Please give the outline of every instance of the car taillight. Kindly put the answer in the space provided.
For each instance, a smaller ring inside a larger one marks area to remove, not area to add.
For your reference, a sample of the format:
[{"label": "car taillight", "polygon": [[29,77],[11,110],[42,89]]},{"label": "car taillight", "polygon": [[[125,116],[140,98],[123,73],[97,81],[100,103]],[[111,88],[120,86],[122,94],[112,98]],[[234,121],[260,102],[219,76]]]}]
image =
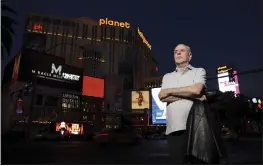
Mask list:
[{"label": "car taillight", "polygon": [[103,136],[108,136],[108,133],[101,133],[98,135]]}]

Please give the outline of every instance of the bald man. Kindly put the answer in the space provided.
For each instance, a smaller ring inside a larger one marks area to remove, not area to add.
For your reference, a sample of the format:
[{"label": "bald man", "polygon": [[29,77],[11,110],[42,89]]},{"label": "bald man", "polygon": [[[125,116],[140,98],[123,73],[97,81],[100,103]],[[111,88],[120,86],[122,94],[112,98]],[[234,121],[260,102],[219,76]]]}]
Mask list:
[{"label": "bald man", "polygon": [[187,136],[186,125],[188,116],[191,108],[193,104],[193,101],[184,98],[198,98],[202,99],[202,93],[206,83],[206,71],[202,68],[196,68],[190,65],[190,62],[192,58],[192,55],[190,47],[184,44],[180,44],[175,47],[174,52],[174,58],[176,66],[175,72],[168,73],[163,76],[162,85],[159,95],[160,101],[167,102],[166,117],[167,125],[166,129],[166,133],[168,136],[168,142],[169,152],[174,164],[179,165],[186,164],[185,157],[187,147]]}]

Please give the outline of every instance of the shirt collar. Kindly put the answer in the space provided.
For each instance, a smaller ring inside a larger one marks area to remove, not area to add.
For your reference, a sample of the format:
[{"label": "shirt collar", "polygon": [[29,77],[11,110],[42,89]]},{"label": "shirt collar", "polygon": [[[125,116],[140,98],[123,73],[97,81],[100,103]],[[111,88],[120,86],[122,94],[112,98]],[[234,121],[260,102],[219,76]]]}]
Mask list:
[{"label": "shirt collar", "polygon": [[[189,70],[192,70],[193,68],[193,66],[189,64],[185,69],[184,73],[185,72]],[[176,67],[175,72],[176,72],[180,71],[178,69],[178,67]]]}]

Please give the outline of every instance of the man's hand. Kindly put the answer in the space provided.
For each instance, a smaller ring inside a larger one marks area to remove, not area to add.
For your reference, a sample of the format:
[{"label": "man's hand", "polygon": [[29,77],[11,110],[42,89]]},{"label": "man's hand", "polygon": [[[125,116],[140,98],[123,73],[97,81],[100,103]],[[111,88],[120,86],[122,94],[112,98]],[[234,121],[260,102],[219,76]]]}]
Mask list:
[{"label": "man's hand", "polygon": [[197,98],[202,101],[208,100],[207,99],[205,95],[204,94],[201,98]]},{"label": "man's hand", "polygon": [[158,96],[161,101],[165,98],[168,97],[168,91],[164,89],[162,90],[161,90]]}]

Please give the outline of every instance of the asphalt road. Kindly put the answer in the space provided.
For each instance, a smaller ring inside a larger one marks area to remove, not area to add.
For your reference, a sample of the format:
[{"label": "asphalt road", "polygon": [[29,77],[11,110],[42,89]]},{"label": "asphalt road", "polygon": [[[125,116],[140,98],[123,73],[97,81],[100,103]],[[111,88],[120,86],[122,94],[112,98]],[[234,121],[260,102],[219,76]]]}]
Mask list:
[{"label": "asphalt road", "polygon": [[[81,164],[85,165],[94,164],[136,164],[147,165],[151,164],[162,165],[170,164],[167,148],[166,140],[154,140],[148,141],[144,140],[140,145],[133,146],[123,145],[104,147],[100,147],[94,142],[80,142],[76,141],[72,142],[46,142],[26,144],[2,144],[2,157],[1,155],[2,164],[10,164],[14,165],[31,164],[39,165],[50,164]],[[226,147],[229,155],[228,164],[262,164],[262,139],[241,139],[237,144],[226,143]]]}]

